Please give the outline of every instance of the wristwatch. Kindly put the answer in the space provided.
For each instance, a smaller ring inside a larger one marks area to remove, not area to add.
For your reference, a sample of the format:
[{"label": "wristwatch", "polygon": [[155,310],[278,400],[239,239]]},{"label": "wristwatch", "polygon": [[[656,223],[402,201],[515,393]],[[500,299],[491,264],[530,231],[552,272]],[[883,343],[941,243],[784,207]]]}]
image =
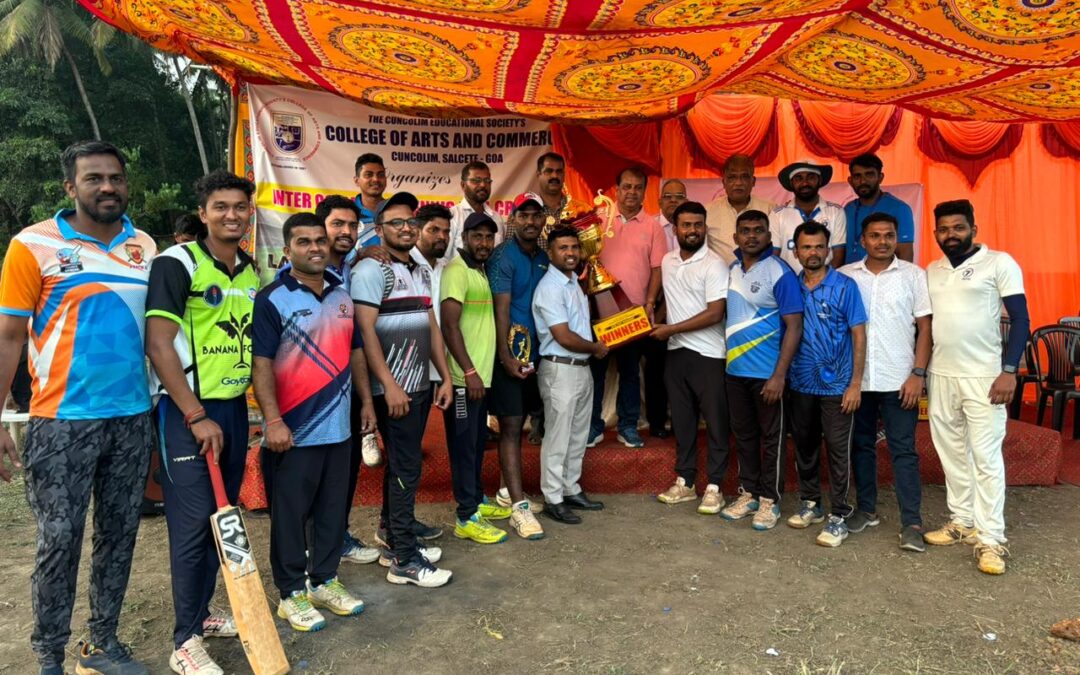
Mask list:
[{"label": "wristwatch", "polygon": [[920,368],[916,367],[911,370],[911,374],[920,377],[925,378],[927,372],[925,368]]},{"label": "wristwatch", "polygon": [[1016,373],[1018,369],[1016,365],[1004,365],[1002,369],[1003,372],[1011,375]]}]

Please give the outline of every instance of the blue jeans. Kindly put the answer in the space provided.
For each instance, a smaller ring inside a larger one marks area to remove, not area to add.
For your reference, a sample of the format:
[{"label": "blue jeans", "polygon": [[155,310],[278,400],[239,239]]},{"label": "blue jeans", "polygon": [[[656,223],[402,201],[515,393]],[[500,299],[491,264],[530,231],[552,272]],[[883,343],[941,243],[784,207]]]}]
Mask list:
[{"label": "blue jeans", "polygon": [[921,525],[921,482],[918,457],[915,447],[915,432],[918,408],[902,409],[898,392],[867,392],[863,391],[861,405],[854,415],[853,443],[851,460],[857,492],[858,508],[867,513],[875,513],[877,498],[877,424],[879,417],[883,422],[894,473],[895,489],[900,510],[902,526]]},{"label": "blue jeans", "polygon": [[[640,343],[631,343],[619,347],[612,352],[615,359],[619,376],[616,404],[617,428],[620,433],[630,429],[636,431],[641,411],[640,368],[642,349]],[[603,431],[602,408],[608,362],[611,356],[601,359],[591,359],[590,364],[593,377],[593,403],[590,433],[590,438]]]}]

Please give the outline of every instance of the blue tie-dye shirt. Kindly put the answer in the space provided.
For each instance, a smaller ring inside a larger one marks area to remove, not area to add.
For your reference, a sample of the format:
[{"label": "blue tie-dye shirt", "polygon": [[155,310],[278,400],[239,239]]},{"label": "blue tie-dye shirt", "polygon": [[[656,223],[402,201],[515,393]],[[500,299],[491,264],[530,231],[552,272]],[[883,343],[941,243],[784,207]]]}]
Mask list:
[{"label": "blue tie-dye shirt", "polygon": [[850,278],[837,272],[830,267],[822,281],[813,289],[806,288],[803,272],[799,276],[804,305],[802,338],[789,372],[790,387],[797,392],[821,396],[842,396],[850,383],[853,372],[853,348],[850,328],[867,323],[867,318],[857,284]]}]

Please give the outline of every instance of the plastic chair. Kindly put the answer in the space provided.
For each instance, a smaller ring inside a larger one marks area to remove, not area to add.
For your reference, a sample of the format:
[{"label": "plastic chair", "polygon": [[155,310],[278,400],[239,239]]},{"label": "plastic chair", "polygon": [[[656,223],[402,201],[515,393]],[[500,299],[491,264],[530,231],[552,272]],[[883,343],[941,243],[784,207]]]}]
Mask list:
[{"label": "plastic chair", "polygon": [[[1066,316],[1059,319],[1059,324],[1073,327],[1080,328],[1080,316]],[[1077,348],[1073,350],[1072,360],[1077,373],[1080,374],[1080,345],[1076,345]]]},{"label": "plastic chair", "polygon": [[1080,437],[1080,390],[1077,385],[1076,370],[1073,359],[1076,351],[1080,349],[1080,327],[1060,325],[1042,327],[1032,334],[1033,351],[1036,361],[1037,372],[1040,377],[1037,423],[1042,424],[1047,400],[1052,398],[1053,404],[1052,428],[1060,432],[1063,425],[1065,408],[1071,400],[1074,404],[1073,434],[1074,438]]},{"label": "plastic chair", "polygon": [[[1020,419],[1024,390],[1027,384],[1037,384],[1040,380],[1039,374],[1032,369],[1035,362],[1030,335],[1025,348],[1024,364],[1019,368],[1016,374],[1016,385],[1012,402],[1009,407],[1009,416],[1013,419]],[[1000,323],[1002,354],[1003,360],[1007,350],[1009,334],[1012,326],[1011,319],[1007,316],[1002,316]]]}]

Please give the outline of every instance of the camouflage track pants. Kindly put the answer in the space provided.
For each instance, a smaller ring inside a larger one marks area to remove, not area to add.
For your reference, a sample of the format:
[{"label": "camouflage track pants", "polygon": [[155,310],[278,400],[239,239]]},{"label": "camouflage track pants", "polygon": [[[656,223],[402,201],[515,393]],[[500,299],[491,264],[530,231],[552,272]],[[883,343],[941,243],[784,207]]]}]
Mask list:
[{"label": "camouflage track pants", "polygon": [[94,499],[93,548],[90,581],[90,639],[99,645],[115,639],[118,621],[129,578],[153,436],[149,414],[98,420],[67,420],[30,418],[24,455],[27,500],[37,523],[37,551],[31,586],[34,625],[30,644],[42,665],[61,664],[71,632],[71,618],[87,511],[92,494]]}]

